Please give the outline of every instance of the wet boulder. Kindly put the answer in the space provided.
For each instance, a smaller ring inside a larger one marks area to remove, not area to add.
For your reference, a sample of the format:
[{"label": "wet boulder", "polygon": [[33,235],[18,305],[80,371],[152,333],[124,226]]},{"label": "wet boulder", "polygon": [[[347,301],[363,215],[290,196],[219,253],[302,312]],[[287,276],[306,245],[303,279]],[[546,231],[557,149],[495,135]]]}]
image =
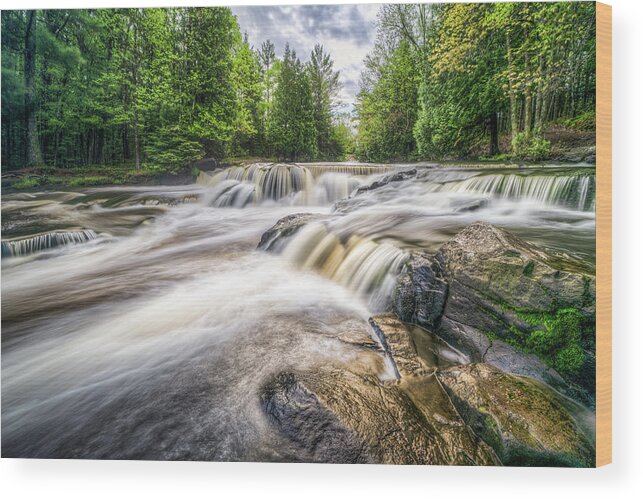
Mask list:
[{"label": "wet boulder", "polygon": [[412,178],[417,176],[417,168],[411,168],[413,169],[404,170],[389,174],[375,181],[368,185],[362,186],[357,189],[356,194],[380,188],[392,182],[398,182]]},{"label": "wet boulder", "polygon": [[463,230],[452,240],[444,244],[434,256],[416,253],[411,257],[399,279],[394,298],[395,313],[403,320],[416,323],[433,331],[476,362],[488,362],[510,373],[529,376],[545,382],[591,404],[587,394],[593,392],[595,357],[595,279],[590,270],[575,260],[546,252],[488,223],[474,223]]},{"label": "wet boulder", "polygon": [[501,464],[494,451],[465,425],[433,375],[409,378],[401,383],[382,382],[377,376],[345,370],[321,368],[313,371],[280,373],[265,387],[261,397],[264,410],[270,422],[280,436],[299,448],[299,455],[309,453],[307,461],[336,463],[365,462],[388,464],[415,464],[494,465]]},{"label": "wet boulder", "polygon": [[279,374],[262,392],[262,402],[264,409],[270,420],[282,434],[309,456],[309,460],[313,462],[366,463],[370,461],[369,454],[364,451],[362,444],[356,434],[340,422],[336,415],[322,404],[315,394],[292,373],[286,372]]},{"label": "wet boulder", "polygon": [[590,467],[595,465],[595,437],[593,433],[594,418],[590,411],[561,396],[546,385],[532,379],[507,374],[488,364],[471,364],[438,371],[438,378],[466,423],[481,438],[492,447],[505,465],[526,466],[559,466]]},{"label": "wet boulder", "polygon": [[319,214],[305,213],[295,213],[282,218],[275,223],[271,228],[264,232],[258,245],[257,249],[268,251],[274,251],[279,249],[281,242],[297,233],[304,225],[311,221],[321,219],[323,216]]}]

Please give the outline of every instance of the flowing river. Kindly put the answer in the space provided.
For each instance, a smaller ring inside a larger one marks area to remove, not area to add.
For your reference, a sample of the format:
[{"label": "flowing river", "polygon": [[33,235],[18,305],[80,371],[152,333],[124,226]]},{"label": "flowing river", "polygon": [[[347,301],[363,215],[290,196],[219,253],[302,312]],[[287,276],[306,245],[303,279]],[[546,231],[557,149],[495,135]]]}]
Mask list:
[{"label": "flowing river", "polygon": [[[260,397],[264,386],[282,370],[348,369],[391,381],[396,376],[368,322],[370,315],[387,310],[397,275],[412,249],[433,251],[468,224],[482,220],[504,228],[529,241],[593,269],[595,256],[595,169],[557,166],[526,168],[340,164],[254,165],[201,174],[196,185],[173,187],[108,187],[66,192],[21,193],[2,196],[2,444],[4,456],[271,461],[310,460],[311,448],[293,443],[267,419]],[[294,234],[276,234],[267,251],[256,248],[263,234],[281,218],[296,213],[311,213],[310,222]]]}]

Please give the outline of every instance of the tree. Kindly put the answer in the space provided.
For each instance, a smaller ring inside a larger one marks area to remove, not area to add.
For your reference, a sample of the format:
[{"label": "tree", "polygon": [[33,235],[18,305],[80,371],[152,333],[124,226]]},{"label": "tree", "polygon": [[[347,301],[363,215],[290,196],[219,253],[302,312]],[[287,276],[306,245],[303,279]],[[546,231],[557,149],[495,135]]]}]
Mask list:
[{"label": "tree", "polygon": [[259,60],[262,92],[262,98],[259,104],[260,123],[259,138],[261,152],[269,155],[273,153],[268,143],[266,135],[274,98],[274,93],[280,62],[276,56],[274,45],[270,40],[265,40],[256,54]]},{"label": "tree", "polygon": [[402,41],[382,67],[378,69],[380,76],[371,89],[363,88],[358,97],[357,109],[359,118],[357,149],[359,156],[370,161],[403,160],[412,158],[415,151],[415,143],[413,132],[417,116],[417,108],[419,76],[414,66],[409,45],[406,41]]},{"label": "tree", "polygon": [[259,152],[261,148],[258,141],[261,124],[261,114],[260,103],[262,96],[262,90],[259,61],[257,56],[250,47],[246,35],[236,51],[234,59],[233,81],[237,94],[237,101],[236,118],[234,124],[233,151],[242,154]]},{"label": "tree", "polygon": [[330,159],[339,155],[340,151],[340,146],[333,135],[333,109],[336,105],[336,100],[341,86],[339,80],[339,72],[334,71],[333,62],[329,54],[324,52],[322,44],[316,44],[310,55],[310,60],[307,66],[310,82],[313,107],[313,117],[317,142],[317,151],[321,157]]},{"label": "tree", "polygon": [[25,109],[27,140],[26,159],[27,166],[34,166],[42,163],[42,158],[41,156],[36,127],[35,92],[36,60],[36,40],[37,10],[26,11],[25,47],[24,70],[25,100]]},{"label": "tree", "polygon": [[419,79],[417,118],[413,133],[418,157],[431,158],[485,154],[494,155],[499,152],[500,134],[508,135],[512,155],[521,159],[545,154],[549,146],[542,136],[547,124],[562,119],[592,124],[595,119],[595,6],[591,3],[516,3],[510,2],[493,4],[388,5],[381,8],[378,20],[378,37],[374,48],[365,61],[358,107],[359,128],[358,153],[366,159],[400,158],[400,151],[395,145],[384,142],[396,128],[384,124],[391,98],[383,90],[401,46],[406,43],[413,72]]},{"label": "tree", "polygon": [[313,113],[313,105],[308,72],[287,43],[277,80],[273,106],[268,127],[268,137],[275,151],[279,157],[296,161],[303,158],[314,158],[316,154],[316,134]]}]

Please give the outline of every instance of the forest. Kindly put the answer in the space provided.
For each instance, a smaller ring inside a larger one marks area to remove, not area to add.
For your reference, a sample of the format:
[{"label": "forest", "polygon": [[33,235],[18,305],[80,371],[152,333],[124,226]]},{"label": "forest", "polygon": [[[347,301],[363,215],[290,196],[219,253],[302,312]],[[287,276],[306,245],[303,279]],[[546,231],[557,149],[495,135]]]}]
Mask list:
[{"label": "forest", "polygon": [[550,144],[543,133],[551,123],[591,132],[595,125],[595,8],[593,2],[558,3],[438,4],[383,5],[379,13],[375,46],[365,60],[357,102],[350,116],[336,110],[340,81],[331,56],[319,43],[303,62],[292,47],[276,47],[268,40],[253,48],[229,8],[201,8],[2,11],[2,171],[36,167],[77,168],[118,165],[154,172],[188,171],[197,159],[208,158],[260,157],[284,160],[339,160],[351,157],[366,161],[388,161],[486,157],[540,160],[550,156]]},{"label": "forest", "polygon": [[275,46],[268,40],[255,50],[249,46],[229,8],[178,8],[164,9],[6,11],[2,12],[2,165],[7,168],[44,165],[67,166],[131,163],[136,167],[175,171],[202,157],[221,158],[232,155],[273,155],[287,159],[338,157],[349,133],[343,122],[333,121],[332,109],[339,79],[329,55],[318,45],[311,54],[305,65],[287,45],[282,58],[277,58]]},{"label": "forest", "polygon": [[[442,159],[446,157],[495,156],[501,151],[522,159],[547,159],[550,145],[542,135],[548,124],[557,122],[572,128],[592,131],[595,127],[595,4],[588,2],[384,5],[380,12],[376,46],[365,62],[361,92],[357,106],[358,126],[357,146],[359,156],[372,161],[396,159]],[[499,138],[504,136],[507,140],[503,148]]]}]

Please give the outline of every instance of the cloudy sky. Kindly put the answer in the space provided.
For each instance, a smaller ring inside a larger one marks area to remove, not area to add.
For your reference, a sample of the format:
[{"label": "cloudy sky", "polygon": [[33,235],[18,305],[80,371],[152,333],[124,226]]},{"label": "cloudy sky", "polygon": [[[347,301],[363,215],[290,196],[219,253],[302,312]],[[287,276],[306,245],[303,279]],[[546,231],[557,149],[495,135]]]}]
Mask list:
[{"label": "cloudy sky", "polygon": [[282,56],[287,41],[302,61],[308,60],[310,52],[316,43],[321,43],[334,59],[335,69],[340,71],[340,76],[343,86],[340,96],[343,110],[351,110],[359,88],[359,80],[363,59],[371,49],[375,40],[376,30],[376,21],[379,4],[361,4],[357,5],[320,5],[231,7],[237,17],[242,32],[247,31],[251,45],[258,48],[264,40],[269,39],[273,42],[278,56]]}]

